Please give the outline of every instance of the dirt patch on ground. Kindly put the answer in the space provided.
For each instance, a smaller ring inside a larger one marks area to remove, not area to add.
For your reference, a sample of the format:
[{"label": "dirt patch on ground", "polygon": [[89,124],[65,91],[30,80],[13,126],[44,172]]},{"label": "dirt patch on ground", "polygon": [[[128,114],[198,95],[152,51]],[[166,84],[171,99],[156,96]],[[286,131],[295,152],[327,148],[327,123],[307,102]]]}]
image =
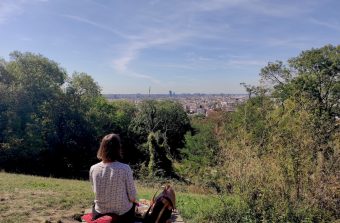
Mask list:
[{"label": "dirt patch on ground", "polygon": [[42,222],[46,223],[51,222],[66,223],[77,222],[77,216],[81,215],[81,210],[83,210],[83,205],[73,205],[63,198],[65,196],[57,192],[50,191],[22,190],[15,190],[12,192],[0,192],[0,222],[6,223],[11,222]]}]

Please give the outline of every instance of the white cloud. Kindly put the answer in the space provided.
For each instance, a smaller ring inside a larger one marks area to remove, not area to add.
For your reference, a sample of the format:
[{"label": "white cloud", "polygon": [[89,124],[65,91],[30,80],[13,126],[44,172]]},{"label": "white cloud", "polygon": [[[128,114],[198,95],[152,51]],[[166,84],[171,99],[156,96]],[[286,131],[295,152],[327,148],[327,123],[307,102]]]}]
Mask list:
[{"label": "white cloud", "polygon": [[[260,14],[268,16],[287,17],[303,13],[302,9],[296,7],[299,3],[292,4],[276,3],[275,4],[270,1],[260,0],[199,0],[190,2],[175,1],[173,13],[167,13],[159,14],[153,11],[149,13],[147,6],[144,10],[143,18],[148,22],[155,21],[152,28],[147,24],[140,22],[142,30],[140,34],[139,38],[131,39],[123,44],[125,47],[120,46],[118,56],[112,60],[115,69],[120,72],[128,70],[128,65],[140,55],[142,51],[151,48],[180,44],[185,44],[189,45],[196,40],[208,40],[210,41],[226,39],[233,30],[231,26],[226,22],[212,25],[208,22],[202,21],[198,21],[194,19],[197,14],[203,12],[209,12],[235,8],[256,14]],[[163,2],[151,1],[150,5],[159,4]],[[143,29],[143,25],[148,28]],[[193,44],[195,47],[197,44]]]},{"label": "white cloud", "polygon": [[145,27],[141,27],[141,31],[136,35],[129,35],[111,27],[89,19],[82,17],[74,15],[61,15],[78,22],[84,23],[108,32],[112,33],[117,36],[123,38],[122,42],[117,43],[116,47],[114,47],[114,52],[118,55],[116,58],[112,59],[112,63],[115,70],[124,74],[129,74],[129,76],[142,77],[152,79],[148,76],[144,77],[141,75],[130,75],[132,73],[136,74],[128,69],[128,65],[144,50],[151,48],[162,46],[176,45],[176,44],[193,35],[192,31],[171,27],[168,25],[165,27],[150,27],[146,24]]},{"label": "white cloud", "polygon": [[127,77],[132,77],[140,79],[145,79],[150,81],[155,84],[160,84],[161,82],[157,79],[156,79],[149,75],[143,74],[137,72],[131,71],[126,71],[128,70],[121,72],[117,73],[120,75],[129,76]]},{"label": "white cloud", "polygon": [[146,65],[153,67],[168,68],[183,69],[192,70],[196,70],[197,68],[198,67],[188,64],[172,63],[149,63]]},{"label": "white cloud", "polygon": [[[239,31],[248,24],[233,24],[234,20],[229,21],[224,17],[217,18],[216,16],[211,16],[212,20],[216,17],[216,22],[202,19],[201,15],[207,16],[218,11],[223,11],[223,15],[228,15],[228,12],[232,13],[236,10],[246,15],[245,21],[251,23],[254,18],[259,15],[274,17],[289,17],[303,14],[310,9],[310,5],[304,0],[297,2],[273,2],[269,0],[210,0],[178,1],[174,0],[171,4],[166,1],[151,0],[146,4],[140,5],[140,10],[133,11],[128,20],[124,18],[130,14],[130,9],[126,11],[127,15],[118,13],[115,17],[107,20],[103,23],[98,21],[97,17],[89,19],[75,15],[62,15],[65,17],[100,29],[122,38],[118,40],[113,38],[114,44],[112,48],[112,53],[111,64],[115,71],[122,75],[147,79],[157,82],[152,76],[133,71],[130,65],[137,59],[142,57],[143,52],[150,49],[168,49],[177,48],[183,46],[197,50],[198,54],[190,64],[184,64],[166,63],[162,65],[175,68],[193,69],[200,67],[206,69],[215,69],[219,67],[232,66],[254,66],[265,64],[264,61],[247,59],[241,60],[231,60],[227,61],[220,58],[209,58],[201,55],[199,51],[213,50],[226,51],[230,49],[230,41],[239,42],[246,41],[244,36],[239,36],[235,30]],[[274,38],[263,44],[271,46],[295,45],[301,47],[301,41],[288,41]],[[105,8],[105,5],[100,4],[101,8]],[[251,39],[248,44],[255,40]],[[307,6],[299,7],[304,4]]]},{"label": "white cloud", "polygon": [[31,41],[32,41],[32,38],[24,36],[20,37],[19,39],[26,42]]},{"label": "white cloud", "polygon": [[0,3],[0,24],[3,23],[4,23],[10,19],[11,17],[19,15],[23,13],[24,13],[25,9],[26,6],[37,2],[46,2],[49,0],[1,0]]},{"label": "white cloud", "polygon": [[131,48],[131,49],[127,51],[119,58],[113,60],[112,62],[114,66],[114,67],[117,71],[122,72],[126,70],[127,69],[127,65],[135,58],[138,52],[138,50],[136,49]]},{"label": "white cloud", "polygon": [[149,48],[156,47],[164,45],[173,45],[184,40],[192,35],[190,32],[185,32],[179,33],[174,30],[159,30],[153,29],[155,30],[148,30],[144,33],[137,39],[131,40],[124,44],[125,47],[120,47],[122,50],[121,55],[117,58],[113,59],[112,63],[113,63],[115,69],[120,72],[126,71],[128,68],[128,64],[138,56],[141,51]]},{"label": "white cloud", "polygon": [[20,2],[22,1],[6,1],[6,0],[0,2],[0,23],[3,23],[8,20],[8,18],[14,15],[22,14],[23,10],[21,7],[23,3]]},{"label": "white cloud", "polygon": [[214,11],[237,6],[241,4],[243,4],[248,1],[246,0],[205,0],[201,1],[194,1],[191,9],[197,11]]},{"label": "white cloud", "polygon": [[125,33],[118,31],[114,29],[109,26],[99,23],[96,22],[79,16],[71,15],[62,15],[62,16],[82,23],[88,24],[95,27],[112,33],[126,39],[132,39],[137,38],[134,36],[125,34]]},{"label": "white cloud", "polygon": [[315,42],[314,40],[308,37],[299,37],[289,38],[285,37],[287,38],[266,38],[268,39],[261,40],[262,44],[272,47],[284,47],[295,48],[301,50],[305,49],[310,47],[311,43]]},{"label": "white cloud", "polygon": [[338,22],[328,22],[322,21],[318,19],[312,18],[311,18],[308,20],[314,24],[318,25],[331,29],[338,31],[340,31],[340,23]]},{"label": "white cloud", "polygon": [[230,65],[248,66],[262,66],[266,64],[268,62],[264,60],[250,59],[232,59],[227,62]]},{"label": "white cloud", "polygon": [[271,16],[278,17],[289,17],[301,14],[309,10],[309,7],[312,3],[312,1],[303,1],[291,2],[287,3],[286,1],[280,2],[275,2],[268,0],[203,0],[199,1],[194,1],[191,10],[198,11],[212,11],[223,10],[233,8],[244,10],[253,13]]}]

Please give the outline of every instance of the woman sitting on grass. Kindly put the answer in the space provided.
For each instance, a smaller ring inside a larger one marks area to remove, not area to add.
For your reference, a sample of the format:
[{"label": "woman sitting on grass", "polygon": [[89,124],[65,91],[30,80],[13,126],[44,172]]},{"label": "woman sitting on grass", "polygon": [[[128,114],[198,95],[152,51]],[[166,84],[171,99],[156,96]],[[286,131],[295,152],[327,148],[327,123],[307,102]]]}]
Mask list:
[{"label": "woman sitting on grass", "polygon": [[119,162],[121,158],[121,146],[120,137],[116,134],[109,134],[103,138],[98,151],[97,156],[102,161],[90,167],[90,179],[95,196],[93,211],[93,220],[94,220],[105,215],[118,215],[118,222],[128,223],[133,222],[136,194],[136,191],[131,168],[126,164]]}]

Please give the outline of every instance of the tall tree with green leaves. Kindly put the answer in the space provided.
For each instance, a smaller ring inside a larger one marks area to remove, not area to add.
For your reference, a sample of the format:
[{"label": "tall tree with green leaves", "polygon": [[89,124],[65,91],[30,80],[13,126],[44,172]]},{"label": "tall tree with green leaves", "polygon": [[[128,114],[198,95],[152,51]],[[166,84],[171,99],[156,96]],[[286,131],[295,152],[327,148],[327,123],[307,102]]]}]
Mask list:
[{"label": "tall tree with green leaves", "polygon": [[167,153],[164,147],[161,143],[160,141],[161,141],[159,133],[157,133],[151,132],[148,137],[148,141],[147,141],[149,153],[148,171],[149,177],[157,176],[158,177],[168,177],[175,176],[173,169],[172,162],[167,156]]},{"label": "tall tree with green leaves", "polygon": [[176,158],[180,158],[179,155],[179,151],[184,145],[184,137],[185,133],[191,129],[190,123],[189,119],[182,106],[176,102],[170,101],[158,101],[148,100],[143,102],[138,108],[138,111],[130,126],[131,129],[136,135],[139,139],[140,142],[145,142],[150,132],[160,132],[165,141],[165,144],[170,154]]},{"label": "tall tree with green leaves", "polygon": [[340,107],[338,99],[340,98],[340,46],[327,45],[321,48],[303,51],[299,56],[289,59],[287,65],[280,61],[274,63],[270,63],[262,69],[260,74],[263,81],[270,84],[274,89],[274,96],[283,100],[289,97],[305,97],[309,99],[308,108],[320,118],[325,115],[333,118],[340,115]]},{"label": "tall tree with green leaves", "polygon": [[200,185],[206,186],[212,185],[216,178],[218,168],[216,167],[219,161],[219,156],[220,148],[218,140],[218,136],[219,126],[218,126],[221,122],[223,114],[216,112],[215,117],[203,117],[199,116],[195,117],[191,117],[191,121],[193,129],[193,131],[187,132],[185,136],[185,147],[181,150],[182,162],[176,166],[180,174],[191,182]]}]

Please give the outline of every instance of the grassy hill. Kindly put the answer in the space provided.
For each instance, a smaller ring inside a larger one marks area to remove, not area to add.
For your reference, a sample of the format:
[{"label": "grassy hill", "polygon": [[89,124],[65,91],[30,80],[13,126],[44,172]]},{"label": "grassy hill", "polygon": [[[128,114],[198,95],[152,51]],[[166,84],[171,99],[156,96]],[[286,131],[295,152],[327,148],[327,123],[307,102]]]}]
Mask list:
[{"label": "grassy hill", "polygon": [[[90,207],[93,199],[93,194],[91,190],[90,183],[86,181],[58,179],[24,175],[4,173],[0,172],[0,223],[23,222],[57,222],[59,223],[76,222],[82,214],[85,209]],[[184,192],[187,188],[182,187],[175,185],[178,200],[177,207],[186,222],[207,222],[203,219],[211,218],[207,215],[212,215],[219,205],[218,198],[212,195],[205,195],[201,194]],[[157,189],[143,186],[137,182],[138,197],[149,199]]]}]

